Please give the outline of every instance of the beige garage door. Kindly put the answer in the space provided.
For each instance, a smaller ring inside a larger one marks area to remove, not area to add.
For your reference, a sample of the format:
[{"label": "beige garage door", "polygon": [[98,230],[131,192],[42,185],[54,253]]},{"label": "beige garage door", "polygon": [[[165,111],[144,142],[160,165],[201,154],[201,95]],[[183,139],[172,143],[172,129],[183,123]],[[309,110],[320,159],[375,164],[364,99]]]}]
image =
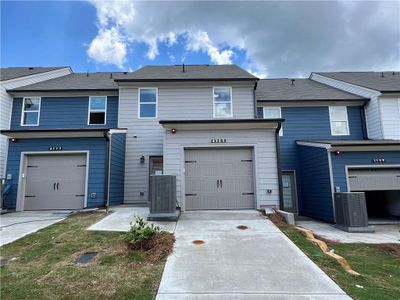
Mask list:
[{"label": "beige garage door", "polygon": [[66,209],[80,209],[84,208],[86,172],[86,155],[82,154],[72,154],[70,155],[29,155],[27,159],[27,166],[25,192],[24,205],[24,210]]},{"label": "beige garage door", "polygon": [[359,191],[394,190],[400,190],[400,168],[352,168],[348,170],[348,175],[349,185],[350,191]]},{"label": "beige garage door", "polygon": [[250,209],[255,207],[254,187],[253,176],[253,158],[252,149],[246,148],[242,149],[207,149],[185,150],[185,204],[186,210],[211,209]]}]

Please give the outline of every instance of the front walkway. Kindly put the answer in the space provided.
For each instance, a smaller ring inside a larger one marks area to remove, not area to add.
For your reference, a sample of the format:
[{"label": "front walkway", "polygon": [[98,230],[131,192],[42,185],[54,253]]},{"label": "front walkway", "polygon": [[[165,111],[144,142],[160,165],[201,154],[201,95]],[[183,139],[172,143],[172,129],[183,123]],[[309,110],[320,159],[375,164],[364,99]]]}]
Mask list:
[{"label": "front walkway", "polygon": [[[186,212],[181,215],[175,230],[176,240],[174,251],[169,257],[166,264],[157,296],[157,300],[174,299],[319,299],[350,299],[344,292],[276,227],[256,211],[204,211],[200,212]],[[246,226],[241,229],[237,226]]]},{"label": "front walkway", "polygon": [[51,225],[64,219],[70,214],[70,211],[25,211],[23,212],[18,212],[8,213],[0,216],[0,246],[10,243],[19,239],[29,234],[37,231]]}]

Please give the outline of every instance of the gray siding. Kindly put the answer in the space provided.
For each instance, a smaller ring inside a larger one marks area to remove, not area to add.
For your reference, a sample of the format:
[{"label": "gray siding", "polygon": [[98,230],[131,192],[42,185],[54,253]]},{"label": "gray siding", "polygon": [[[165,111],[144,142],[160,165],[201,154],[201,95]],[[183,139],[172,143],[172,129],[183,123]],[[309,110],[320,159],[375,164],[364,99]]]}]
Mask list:
[{"label": "gray siding", "polygon": [[[224,137],[227,141],[224,147],[235,146],[249,146],[254,147],[254,160],[255,184],[257,207],[270,205],[275,206],[279,206],[279,193],[276,156],[275,139],[275,132],[273,129],[269,130],[263,129],[255,129],[251,130],[238,130],[186,131],[180,130],[175,134],[171,134],[170,131],[166,131],[164,153],[164,174],[177,175],[177,200],[184,210],[184,147],[215,147],[215,144],[211,144],[210,140],[213,138]],[[268,194],[266,189],[272,189],[272,193]]]},{"label": "gray siding", "polygon": [[[148,197],[148,190],[149,156],[158,156],[163,155],[163,129],[159,124],[159,120],[174,119],[213,119],[213,109],[212,86],[228,85],[221,83],[213,85],[213,83],[205,83],[199,84],[193,83],[178,86],[172,84],[168,85],[164,85],[147,84],[142,87],[154,86],[158,88],[158,117],[155,119],[138,119],[138,88],[143,86],[133,86],[127,87],[121,86],[119,90],[119,127],[128,129],[126,144],[125,185],[124,200],[125,203],[147,203]],[[243,119],[254,118],[252,85],[237,84],[232,86],[233,118],[239,118]],[[145,158],[145,164],[140,164],[140,158],[143,154]]]}]

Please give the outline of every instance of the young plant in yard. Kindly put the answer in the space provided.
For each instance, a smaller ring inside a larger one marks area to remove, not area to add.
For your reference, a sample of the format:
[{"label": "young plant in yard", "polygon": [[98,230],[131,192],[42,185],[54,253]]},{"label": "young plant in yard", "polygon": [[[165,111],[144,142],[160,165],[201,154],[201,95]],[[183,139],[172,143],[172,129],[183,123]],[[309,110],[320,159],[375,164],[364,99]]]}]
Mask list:
[{"label": "young plant in yard", "polygon": [[126,239],[133,247],[137,247],[144,242],[149,240],[151,238],[156,234],[160,232],[160,228],[159,227],[149,223],[139,216],[134,216],[134,222],[130,222],[131,226],[130,230],[126,233]]}]

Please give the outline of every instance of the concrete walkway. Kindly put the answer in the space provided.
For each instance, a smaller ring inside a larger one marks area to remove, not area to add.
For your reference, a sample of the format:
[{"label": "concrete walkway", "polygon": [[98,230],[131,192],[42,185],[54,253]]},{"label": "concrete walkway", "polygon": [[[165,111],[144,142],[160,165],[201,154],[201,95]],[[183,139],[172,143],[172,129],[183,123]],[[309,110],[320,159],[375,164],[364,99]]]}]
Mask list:
[{"label": "concrete walkway", "polygon": [[[149,212],[149,207],[122,206],[110,207],[111,213],[100,221],[94,224],[88,228],[88,230],[97,231],[118,231],[122,232],[130,230],[130,224],[133,220],[134,216],[137,215],[145,219],[145,221],[147,217]],[[176,222],[148,222],[153,223],[158,226],[165,231],[174,232],[176,224]]]},{"label": "concrete walkway", "polygon": [[[174,252],[169,257],[166,264],[157,296],[157,300],[174,299],[325,299],[350,299],[341,289],[282,233],[268,220],[263,217],[256,211],[205,211],[201,212],[186,212],[181,215],[175,230],[176,240]],[[246,230],[237,229],[241,225],[248,226]],[[197,245],[192,242],[196,240],[205,243]]]},{"label": "concrete walkway", "polygon": [[10,243],[19,239],[27,235],[38,231],[39,230],[58,222],[66,218],[71,211],[27,211],[25,212],[20,212],[8,213],[0,216],[0,246]]},{"label": "concrete walkway", "polygon": [[307,221],[296,221],[296,225],[312,230],[316,234],[324,238],[334,241],[342,243],[367,243],[371,244],[392,243],[400,243],[400,225],[374,225],[375,229],[375,233],[350,233],[339,229],[330,224],[312,220]]}]

